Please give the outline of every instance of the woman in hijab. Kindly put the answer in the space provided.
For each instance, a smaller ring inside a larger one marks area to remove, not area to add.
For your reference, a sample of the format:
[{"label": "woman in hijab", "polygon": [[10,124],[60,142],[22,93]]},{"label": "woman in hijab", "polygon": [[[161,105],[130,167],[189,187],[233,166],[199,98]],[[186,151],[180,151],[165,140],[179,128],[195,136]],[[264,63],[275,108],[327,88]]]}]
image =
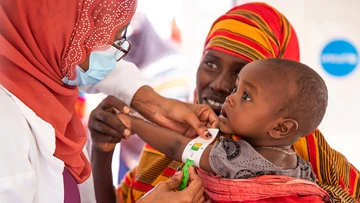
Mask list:
[{"label": "woman in hijab", "polygon": [[[212,107],[218,115],[226,97],[231,94],[238,73],[244,65],[252,61],[267,58],[281,58],[299,61],[299,46],[296,34],[290,23],[280,12],[265,3],[251,3],[234,7],[225,14],[219,17],[213,24],[206,39],[202,59],[197,71],[196,103],[206,104]],[[330,194],[335,201],[348,202],[354,202],[360,198],[359,185],[359,172],[341,154],[330,148],[320,131],[317,130],[311,134],[303,138],[294,145],[294,149],[299,155],[312,164],[319,185]],[[182,163],[174,161],[153,149],[149,145],[145,145],[139,165],[125,176],[119,188],[119,194],[121,201],[129,203],[135,201],[152,188],[160,181],[166,180],[174,174],[177,168],[182,166]],[[220,183],[218,182],[204,181],[210,178],[202,175],[207,193],[212,193],[206,189]],[[212,191],[213,196],[223,194],[222,198],[228,195],[242,196],[244,194],[228,194],[226,190]]]},{"label": "woman in hijab", "polygon": [[[29,2],[22,0],[3,0],[0,4],[0,123],[1,134],[0,173],[0,202],[81,202],[78,185],[90,178],[91,166],[83,150],[86,138],[79,116],[74,109],[78,94],[78,86],[87,86],[91,90],[98,90],[107,85],[121,93],[120,97],[127,103],[117,102],[116,108],[127,114],[130,106],[151,120],[160,124],[165,123],[175,128],[194,126],[191,131],[196,131],[202,135],[206,134],[206,128],[196,116],[200,116],[202,121],[211,121],[214,126],[217,122],[217,118],[210,108],[203,106],[195,106],[161,97],[139,79],[139,74],[135,66],[127,64],[125,69],[114,68],[116,63],[126,55],[130,48],[128,40],[122,35],[135,12],[136,0],[107,1],[103,0],[68,0],[60,1],[38,0]],[[102,152],[112,148],[114,144],[103,144],[110,140],[103,136],[94,140],[97,150]],[[168,110],[176,105],[185,112],[175,115],[167,114]],[[127,84],[132,84],[131,88],[118,86],[118,80],[123,80]],[[125,130],[121,124],[117,127],[126,135],[132,133]],[[109,142],[118,142],[123,136],[117,136]],[[199,110],[203,111],[202,115],[193,113]],[[112,101],[114,97],[110,97],[107,101]],[[158,112],[154,117],[153,110]],[[196,189],[201,190],[201,184]],[[94,195],[88,192],[87,196]]]}]

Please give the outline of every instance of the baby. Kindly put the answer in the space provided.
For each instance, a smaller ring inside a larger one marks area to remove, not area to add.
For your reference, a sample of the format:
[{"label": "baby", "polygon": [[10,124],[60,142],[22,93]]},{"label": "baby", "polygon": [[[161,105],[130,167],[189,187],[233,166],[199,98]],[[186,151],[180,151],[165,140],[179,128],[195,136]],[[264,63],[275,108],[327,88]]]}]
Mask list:
[{"label": "baby", "polygon": [[[220,130],[226,134],[237,135],[244,140],[234,140],[221,136],[214,144],[207,147],[201,156],[199,163],[200,168],[211,173],[230,179],[256,177],[262,175],[283,175],[315,182],[315,177],[312,171],[311,165],[300,157],[293,151],[292,146],[300,137],[308,135],[317,128],[324,116],[326,110],[328,97],[326,84],[316,72],[304,64],[288,60],[274,58],[255,61],[248,64],[240,71],[233,94],[228,97],[222,107],[220,118]],[[117,117],[133,132],[154,148],[175,160],[181,161],[183,152],[187,145],[192,139],[171,130],[157,126],[137,118],[121,114]]]}]

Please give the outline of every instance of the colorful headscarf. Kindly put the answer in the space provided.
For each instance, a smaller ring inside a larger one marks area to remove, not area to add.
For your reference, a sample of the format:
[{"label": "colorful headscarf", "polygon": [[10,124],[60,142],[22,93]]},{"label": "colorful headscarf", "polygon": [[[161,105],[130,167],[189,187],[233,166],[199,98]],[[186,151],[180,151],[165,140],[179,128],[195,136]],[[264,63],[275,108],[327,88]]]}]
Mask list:
[{"label": "colorful headscarf", "polygon": [[65,86],[62,81],[63,76],[67,76],[71,79],[75,78],[74,70],[76,65],[81,63],[91,51],[105,48],[112,44],[116,31],[121,27],[128,24],[136,8],[136,0],[119,0],[115,1],[99,0],[36,0],[29,2],[25,0],[2,0],[0,6],[0,83],[35,112],[38,116],[52,125],[55,130],[56,138],[56,148],[54,156],[62,160],[79,184],[87,179],[91,172],[90,164],[82,152],[83,147],[86,141],[86,136],[80,120],[74,108],[78,93],[78,88]]},{"label": "colorful headscarf", "polygon": [[299,51],[299,43],[295,32],[289,21],[278,11],[274,8],[264,3],[248,3],[233,8],[224,15],[218,18],[213,24],[208,35],[205,43],[204,52],[210,49],[212,49],[227,53],[243,59],[250,62],[256,60],[268,58],[283,58],[298,61],[300,60]]}]

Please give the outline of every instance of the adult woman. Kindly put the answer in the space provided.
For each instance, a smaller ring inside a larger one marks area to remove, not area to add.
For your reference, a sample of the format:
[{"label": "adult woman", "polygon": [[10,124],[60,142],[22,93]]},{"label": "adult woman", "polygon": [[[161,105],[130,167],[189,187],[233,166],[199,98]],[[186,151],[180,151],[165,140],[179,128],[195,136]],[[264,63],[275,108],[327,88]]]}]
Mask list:
[{"label": "adult woman", "polygon": [[[235,7],[215,21],[209,33],[205,43],[204,54],[197,73],[197,102],[210,105],[218,115],[222,104],[233,88],[236,76],[243,66],[250,61],[272,57],[284,58],[299,61],[299,48],[296,35],[292,27],[283,15],[273,8],[263,3],[250,3]],[[336,200],[347,202],[353,202],[359,198],[359,172],[340,154],[328,146],[320,131],[316,130],[315,132],[302,139],[294,145],[296,152],[305,159],[311,162],[318,180],[318,184],[322,187]],[[131,202],[141,197],[143,193],[149,190],[160,181],[165,180],[173,174],[175,170],[181,163],[173,161],[146,145],[138,167],[131,171],[122,182],[119,194],[124,202]]]},{"label": "adult woman", "polygon": [[[1,177],[0,202],[81,202],[77,184],[82,183],[89,178],[91,171],[90,164],[82,150],[86,140],[86,136],[79,118],[75,111],[75,104],[78,94],[77,86],[98,84],[108,73],[114,69],[116,61],[121,59],[129,50],[129,45],[123,37],[122,32],[130,21],[136,7],[136,1],[132,0],[112,1],[93,0],[65,1],[42,0],[32,1],[30,5],[25,1],[4,0],[0,5],[0,48],[0,112],[1,144],[0,171]],[[184,118],[189,115],[193,119],[188,119],[200,134],[207,130],[204,126],[199,127],[200,122],[194,112],[201,108],[206,111],[205,120],[212,116],[211,110],[198,106],[190,106],[174,100],[165,100],[184,109],[188,115],[175,116],[163,114],[162,108],[157,108],[163,99],[142,82],[136,79],[138,72],[134,68],[123,71],[123,79],[129,78],[135,88],[127,92],[121,90],[129,104],[151,120],[155,119],[160,122],[173,120],[175,125],[186,122]],[[152,112],[145,103],[160,111],[157,116],[147,114]],[[125,104],[121,103],[119,109],[124,112],[130,111]],[[150,97],[145,98],[137,93],[150,93]],[[101,148],[101,137],[98,137],[96,144]],[[119,40],[114,43],[114,38]]]}]

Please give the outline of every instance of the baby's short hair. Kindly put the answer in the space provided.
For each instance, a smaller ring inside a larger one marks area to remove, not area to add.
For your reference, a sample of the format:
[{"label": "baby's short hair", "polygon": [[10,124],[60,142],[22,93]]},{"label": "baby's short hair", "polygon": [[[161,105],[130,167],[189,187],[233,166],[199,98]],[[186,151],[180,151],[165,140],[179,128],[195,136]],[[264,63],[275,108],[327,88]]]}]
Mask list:
[{"label": "baby's short hair", "polygon": [[326,85],[324,81],[318,73],[308,66],[299,62],[283,59],[272,58],[264,60],[267,65],[269,65],[281,74],[283,78],[289,81],[295,87],[295,91],[293,91],[283,98],[283,104],[280,109],[278,109],[277,113],[284,112],[298,121],[299,126],[297,135],[306,136],[315,130],[321,122],[325,114],[328,101],[328,93]]}]

